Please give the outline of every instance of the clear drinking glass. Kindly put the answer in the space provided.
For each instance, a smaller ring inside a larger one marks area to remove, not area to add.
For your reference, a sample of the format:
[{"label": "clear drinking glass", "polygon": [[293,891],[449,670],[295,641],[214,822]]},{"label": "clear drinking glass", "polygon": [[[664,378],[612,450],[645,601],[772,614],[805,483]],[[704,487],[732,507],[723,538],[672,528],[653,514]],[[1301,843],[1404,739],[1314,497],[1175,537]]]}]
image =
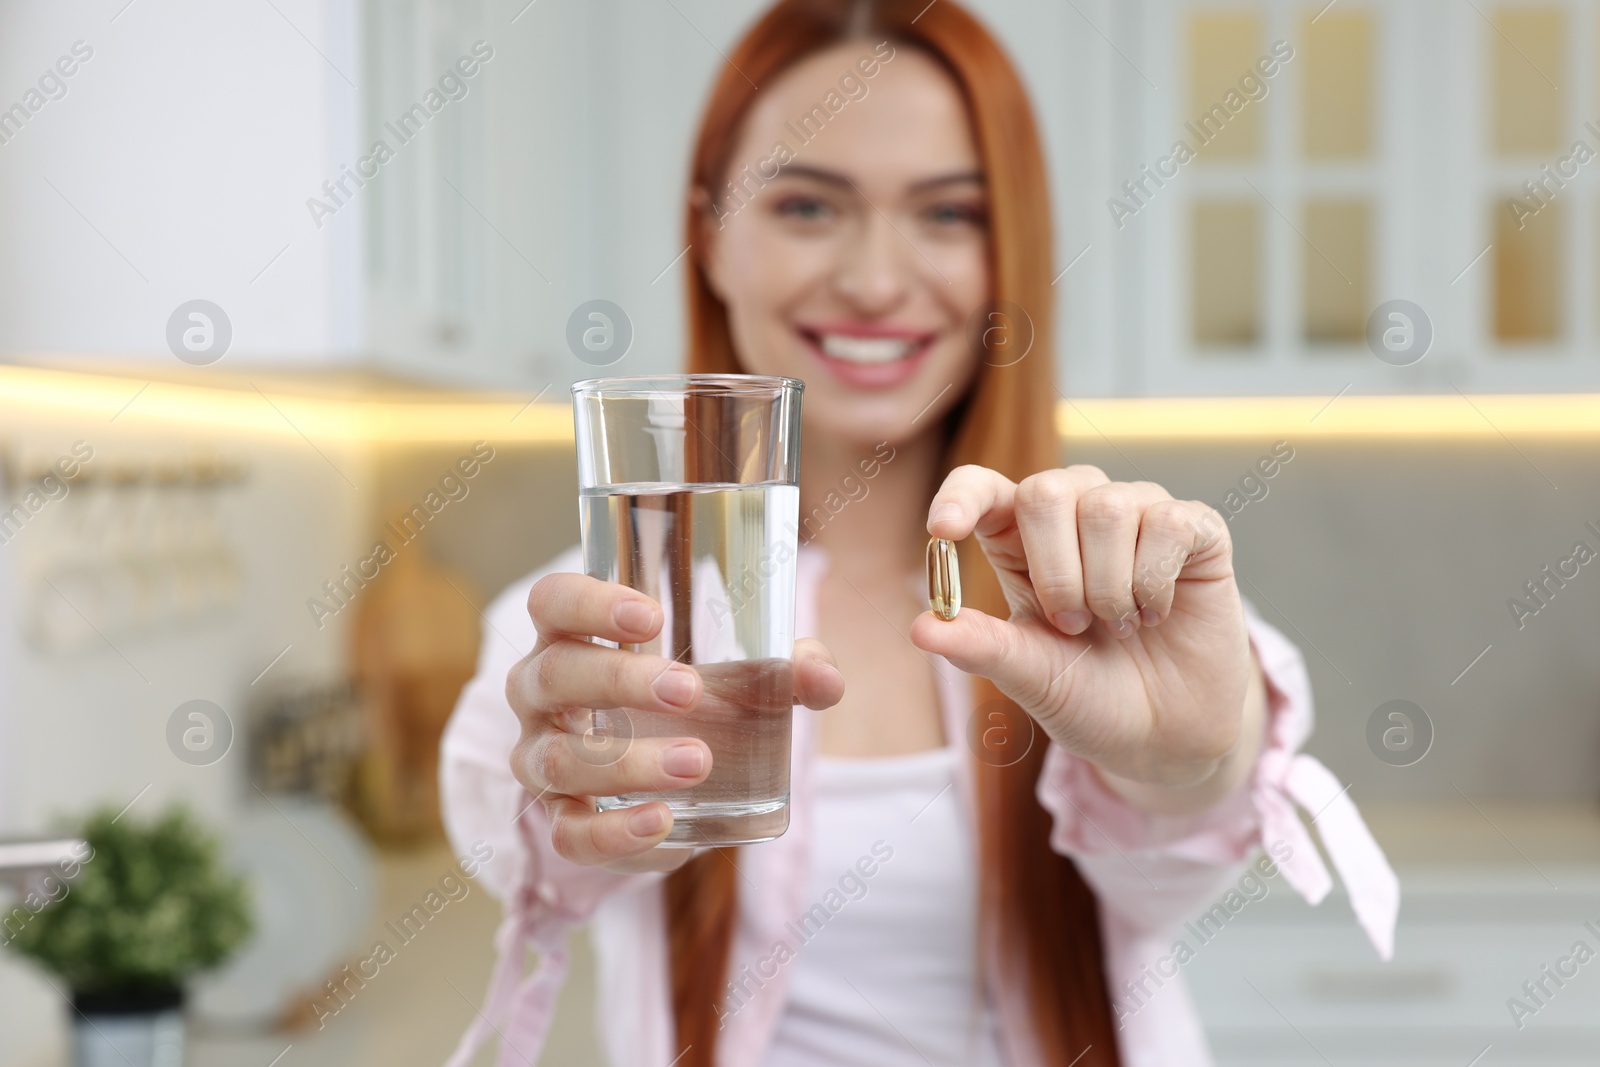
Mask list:
[{"label": "clear drinking glass", "polygon": [[675,824],[663,844],[674,846],[726,845],[772,840],[788,827],[800,443],[801,380],[731,373],[590,379],[573,385],[582,536],[586,574],[641,590],[661,604],[665,619],[655,640],[620,647],[653,653],[695,667],[703,681],[701,702],[687,714],[632,708],[594,709],[584,748],[594,762],[612,763],[635,737],[699,737],[713,753],[707,780],[692,788],[597,798],[601,811],[661,800],[671,806]]}]

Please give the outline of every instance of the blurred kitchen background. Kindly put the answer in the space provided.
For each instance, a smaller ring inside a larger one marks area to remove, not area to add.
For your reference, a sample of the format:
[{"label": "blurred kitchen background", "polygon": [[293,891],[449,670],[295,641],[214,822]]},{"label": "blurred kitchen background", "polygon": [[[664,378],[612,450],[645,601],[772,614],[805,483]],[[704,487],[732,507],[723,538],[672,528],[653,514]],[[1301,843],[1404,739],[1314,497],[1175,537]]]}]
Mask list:
[{"label": "blurred kitchen background", "polygon": [[[498,590],[578,539],[567,385],[582,377],[680,368],[684,263],[679,206],[693,123],[722,53],[760,4],[706,0],[0,0],[0,609],[0,840],[13,841],[8,916],[68,853],[79,820],[98,807],[140,826],[183,801],[252,885],[256,930],[222,968],[190,986],[187,1063],[198,1066],[440,1063],[482,1003],[498,906],[480,887],[450,902],[373,980],[336,1002],[327,984],[458,866],[438,828],[436,739],[478,650],[481,611]],[[1401,874],[1405,892],[1395,962],[1379,964],[1337,893],[1314,910],[1280,885],[1187,968],[1222,1064],[1592,1064],[1600,1044],[1600,964],[1524,992],[1583,942],[1600,949],[1600,564],[1600,351],[1600,5],[1590,0],[1339,0],[1315,3],[1146,0],[973,0],[1021,65],[1045,129],[1054,184],[1063,456],[1211,502],[1230,516],[1243,592],[1305,652],[1320,720],[1308,746],[1347,786]],[[0,1065],[66,1065],[74,1016],[60,977],[0,948]],[[589,957],[582,945],[544,1064],[596,1064]],[[620,307],[632,344],[602,371],[568,347],[569,320],[593,299]],[[1279,41],[1292,53],[1269,78],[1240,81]],[[363,165],[378,137],[393,156]]]}]

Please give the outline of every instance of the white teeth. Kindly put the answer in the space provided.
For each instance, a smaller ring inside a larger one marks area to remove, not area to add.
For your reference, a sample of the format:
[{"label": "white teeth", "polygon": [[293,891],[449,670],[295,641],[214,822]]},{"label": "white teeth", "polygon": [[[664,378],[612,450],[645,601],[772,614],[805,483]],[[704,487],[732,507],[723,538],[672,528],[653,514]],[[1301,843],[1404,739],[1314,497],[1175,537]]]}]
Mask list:
[{"label": "white teeth", "polygon": [[892,338],[871,338],[832,334],[821,335],[820,346],[828,356],[857,363],[871,364],[891,362],[907,355],[915,347],[911,342]]}]

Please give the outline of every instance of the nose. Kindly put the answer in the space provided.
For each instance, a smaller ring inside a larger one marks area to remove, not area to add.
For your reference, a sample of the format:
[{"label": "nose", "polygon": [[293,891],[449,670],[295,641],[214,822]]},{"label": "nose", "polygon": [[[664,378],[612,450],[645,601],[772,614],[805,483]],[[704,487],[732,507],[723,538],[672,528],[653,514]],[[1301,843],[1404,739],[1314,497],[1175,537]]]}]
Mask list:
[{"label": "nose", "polygon": [[882,315],[894,309],[905,299],[914,267],[908,260],[917,256],[906,239],[878,209],[863,201],[863,223],[857,228],[854,240],[840,243],[840,258],[833,275],[833,289],[862,316]]}]

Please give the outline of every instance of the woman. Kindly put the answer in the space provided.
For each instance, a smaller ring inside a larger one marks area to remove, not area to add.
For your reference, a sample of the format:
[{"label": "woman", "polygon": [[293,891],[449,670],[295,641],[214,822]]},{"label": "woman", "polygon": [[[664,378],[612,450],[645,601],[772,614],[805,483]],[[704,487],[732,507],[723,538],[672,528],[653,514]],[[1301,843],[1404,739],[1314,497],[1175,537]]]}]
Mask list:
[{"label": "woman", "polygon": [[[491,610],[482,662],[445,735],[442,774],[448,827],[459,850],[486,841],[496,852],[481,874],[508,905],[489,1002],[452,1063],[498,1031],[504,1064],[535,1061],[565,967],[568,930],[591,920],[600,966],[601,1033],[615,1065],[985,1064],[1186,1066],[1210,1061],[1172,952],[1180,925],[1248,879],[1277,875],[1317,902],[1330,879],[1293,806],[1311,811],[1378,951],[1388,958],[1398,894],[1393,876],[1337,781],[1297,749],[1310,727],[1308,684],[1298,652],[1240,601],[1227,528],[1213,510],[1145,482],[1117,483],[1092,466],[1056,467],[1047,186],[1030,107],[1016,74],[989,34],[951,0],[784,0],[730,52],[699,128],[688,200],[690,371],[783,374],[807,380],[800,514],[812,517],[797,567],[796,711],[790,831],[774,842],[723,851],[656,848],[671,826],[664,803],[598,814],[591,797],[692,784],[707,775],[710,752],[696,739],[638,740],[616,764],[598,768],[575,756],[567,707],[691,708],[702,689],[694,668],[585,640],[642,641],[662,624],[661,609],[643,594],[586,577],[575,547],[506,592]],[[925,610],[923,550],[929,535],[960,541],[967,606],[949,623]],[[526,945],[544,952],[537,972],[516,987]]]}]

